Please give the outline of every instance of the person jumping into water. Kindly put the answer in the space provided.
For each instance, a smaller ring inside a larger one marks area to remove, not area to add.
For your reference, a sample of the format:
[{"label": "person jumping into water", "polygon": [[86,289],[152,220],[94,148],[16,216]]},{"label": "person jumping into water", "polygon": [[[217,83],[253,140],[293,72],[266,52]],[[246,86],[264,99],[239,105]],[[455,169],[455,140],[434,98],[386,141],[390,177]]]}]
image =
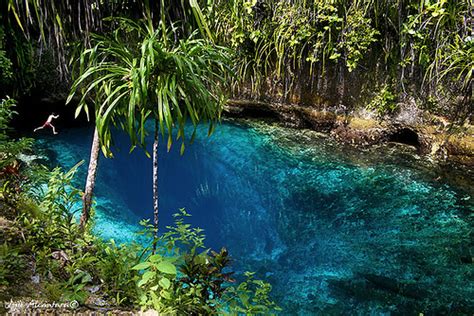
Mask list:
[{"label": "person jumping into water", "polygon": [[35,132],[38,130],[42,129],[46,127],[51,127],[53,131],[54,134],[58,134],[55,129],[55,128],[51,123],[53,119],[56,119],[60,116],[58,115],[57,115],[53,112],[48,118],[45,123],[41,126],[34,129],[34,133]]}]

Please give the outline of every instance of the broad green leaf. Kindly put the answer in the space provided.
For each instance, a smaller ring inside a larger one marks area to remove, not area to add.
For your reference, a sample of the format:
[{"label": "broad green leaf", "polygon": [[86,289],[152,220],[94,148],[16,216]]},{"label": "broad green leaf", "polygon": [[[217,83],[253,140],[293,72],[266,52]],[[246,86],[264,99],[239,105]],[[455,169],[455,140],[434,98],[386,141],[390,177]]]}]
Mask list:
[{"label": "broad green leaf", "polygon": [[160,261],[164,258],[161,255],[157,254],[153,255],[148,258],[148,261],[155,263]]},{"label": "broad green leaf", "polygon": [[176,275],[177,271],[175,266],[171,263],[167,261],[162,261],[157,265],[157,269],[161,272],[167,274],[169,274]]},{"label": "broad green leaf", "polygon": [[167,278],[162,278],[159,282],[160,286],[165,289],[168,289],[170,287],[171,283],[169,279]]},{"label": "broad green leaf", "polygon": [[151,271],[148,271],[143,274],[141,279],[138,283],[137,285],[140,287],[146,284],[155,276],[155,272]]},{"label": "broad green leaf", "polygon": [[169,292],[165,290],[164,290],[160,291],[161,298],[162,297],[166,299],[169,300],[171,299],[171,296]]},{"label": "broad green leaf", "polygon": [[160,306],[159,297],[153,292],[149,292],[152,299],[152,301],[153,305],[156,310],[160,310]]},{"label": "broad green leaf", "polygon": [[143,270],[148,268],[153,264],[150,262],[142,262],[138,264],[133,267],[132,266],[132,270]]}]

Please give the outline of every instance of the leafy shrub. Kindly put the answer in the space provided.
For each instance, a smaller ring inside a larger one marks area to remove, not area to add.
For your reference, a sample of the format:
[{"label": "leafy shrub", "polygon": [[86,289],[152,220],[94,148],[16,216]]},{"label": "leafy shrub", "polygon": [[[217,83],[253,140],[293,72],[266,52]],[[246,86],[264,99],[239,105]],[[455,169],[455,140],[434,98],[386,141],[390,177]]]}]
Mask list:
[{"label": "leafy shrub", "polygon": [[68,248],[72,250],[81,245],[81,241],[87,241],[87,233],[84,237],[75,220],[74,215],[81,200],[80,195],[80,190],[70,184],[79,165],[79,164],[66,173],[62,173],[58,167],[51,172],[47,186],[47,190],[39,206],[41,211],[36,214],[33,214],[23,211],[19,214],[18,221],[26,233],[25,237],[26,239],[25,243],[33,247],[37,250],[42,250],[46,249],[50,251],[59,250]]},{"label": "leafy shrub", "polygon": [[[230,258],[227,251],[223,249],[219,252],[207,251],[204,246],[204,236],[200,228],[193,228],[184,222],[185,217],[191,216],[182,208],[179,213],[175,215],[175,226],[168,227],[168,232],[164,233],[156,242],[159,246],[156,253],[151,253],[141,262],[131,269],[142,271],[137,285],[140,289],[140,295],[138,303],[143,309],[153,308],[161,313],[196,315],[222,313],[228,310],[232,313],[269,314],[279,309],[269,296],[271,285],[262,281],[253,279],[253,274],[247,273],[247,281],[235,287],[230,284],[236,281],[230,276],[234,273],[229,271]],[[153,227],[145,221],[145,232],[151,235]]]},{"label": "leafy shrub", "polygon": [[8,57],[5,50],[5,36],[4,27],[0,25],[0,86],[9,83],[12,78],[13,78],[12,63],[10,59]]},{"label": "leafy shrub", "polygon": [[68,280],[64,285],[63,289],[63,293],[61,297],[64,301],[77,301],[80,303],[84,303],[89,295],[89,292],[84,287],[93,280],[90,274],[84,271],[77,270],[75,272]]},{"label": "leafy shrub", "polygon": [[273,314],[277,311],[281,311],[281,310],[270,297],[270,293],[272,288],[270,284],[261,280],[254,279],[254,272],[244,272],[246,279],[235,288],[234,287],[230,288],[226,294],[229,298],[230,306],[229,304],[230,310],[236,313],[242,313],[246,315],[269,315]]},{"label": "leafy shrub", "polygon": [[7,286],[18,280],[18,276],[23,275],[23,272],[26,267],[26,262],[23,255],[21,255],[19,249],[10,245],[6,242],[0,246],[0,285]]},{"label": "leafy shrub", "polygon": [[391,91],[386,84],[375,96],[369,104],[366,109],[375,110],[379,116],[385,116],[383,115],[394,113],[398,109],[398,105],[396,102],[396,97]]},{"label": "leafy shrub", "polygon": [[132,305],[138,298],[138,293],[136,283],[138,276],[138,272],[132,268],[138,263],[140,258],[139,254],[142,250],[141,246],[136,244],[126,245],[118,245],[112,240],[106,243],[101,241],[98,245],[100,251],[97,255],[97,261],[95,264],[96,271],[102,282],[102,291],[106,293],[117,305]]},{"label": "leafy shrub", "polygon": [[359,9],[354,9],[349,12],[347,16],[346,26],[342,31],[341,40],[337,45],[337,47],[345,52],[347,69],[351,72],[356,68],[359,62],[364,56],[368,50],[371,43],[376,42],[375,36],[380,33],[371,26],[371,19],[364,16],[363,10]]},{"label": "leafy shrub", "polygon": [[11,80],[13,76],[12,67],[12,63],[10,59],[6,56],[6,52],[4,50],[0,49],[0,83],[6,83],[10,81],[8,80]]},{"label": "leafy shrub", "polygon": [[13,110],[16,105],[16,101],[8,97],[0,101],[0,174],[5,176],[12,173],[18,173],[14,166],[12,166],[20,153],[24,152],[29,149],[30,149],[33,143],[32,139],[24,138],[17,141],[11,140],[8,135],[9,129],[8,125],[14,115],[18,113]]}]

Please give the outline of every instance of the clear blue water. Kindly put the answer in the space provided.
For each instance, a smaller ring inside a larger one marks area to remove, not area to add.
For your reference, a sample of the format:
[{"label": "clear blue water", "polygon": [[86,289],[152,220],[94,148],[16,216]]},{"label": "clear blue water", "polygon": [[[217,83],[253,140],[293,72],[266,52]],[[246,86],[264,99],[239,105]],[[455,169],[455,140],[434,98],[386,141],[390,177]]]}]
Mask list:
[{"label": "clear blue water", "polygon": [[[283,315],[418,315],[421,311],[430,314],[469,314],[473,309],[474,291],[472,225],[472,170],[453,167],[441,167],[417,156],[414,150],[396,145],[375,147],[365,151],[337,144],[325,136],[309,131],[298,131],[255,122],[228,122],[221,125],[209,139],[203,129],[192,146],[188,146],[183,156],[179,156],[179,145],[175,144],[168,154],[163,145],[160,150],[159,171],[160,213],[161,227],[171,223],[173,213],[183,206],[192,214],[192,223],[205,229],[208,245],[215,248],[226,246],[234,258],[233,268],[239,273],[250,269],[273,284],[273,296],[284,309]],[[114,160],[101,157],[96,190],[97,204],[96,230],[103,236],[123,243],[132,240],[140,218],[152,218],[151,161],[139,149],[129,155],[129,144],[126,135],[116,133]],[[40,142],[52,164],[68,168],[84,158],[87,162],[92,135],[90,128],[64,130],[54,137],[44,135]],[[87,163],[81,167],[78,179],[80,186],[84,182]]]}]

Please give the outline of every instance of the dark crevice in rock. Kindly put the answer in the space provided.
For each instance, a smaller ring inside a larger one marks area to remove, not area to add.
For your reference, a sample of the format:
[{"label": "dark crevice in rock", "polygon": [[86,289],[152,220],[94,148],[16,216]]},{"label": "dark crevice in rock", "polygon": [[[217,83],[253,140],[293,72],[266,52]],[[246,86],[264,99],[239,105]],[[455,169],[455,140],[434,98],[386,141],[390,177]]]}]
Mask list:
[{"label": "dark crevice in rock", "polygon": [[411,129],[407,128],[401,128],[388,135],[388,141],[390,142],[394,142],[409,145],[418,148],[421,146],[419,137],[417,133]]},{"label": "dark crevice in rock", "polygon": [[239,116],[243,118],[257,118],[274,120],[276,121],[281,120],[279,116],[276,112],[272,110],[267,108],[262,108],[254,107],[252,108],[248,108],[239,113],[240,114]]},{"label": "dark crevice in rock", "polygon": [[274,121],[280,121],[281,118],[277,111],[268,104],[256,101],[247,101],[233,100],[228,102],[225,112],[226,116],[230,117],[243,118],[247,118],[266,119]]}]

